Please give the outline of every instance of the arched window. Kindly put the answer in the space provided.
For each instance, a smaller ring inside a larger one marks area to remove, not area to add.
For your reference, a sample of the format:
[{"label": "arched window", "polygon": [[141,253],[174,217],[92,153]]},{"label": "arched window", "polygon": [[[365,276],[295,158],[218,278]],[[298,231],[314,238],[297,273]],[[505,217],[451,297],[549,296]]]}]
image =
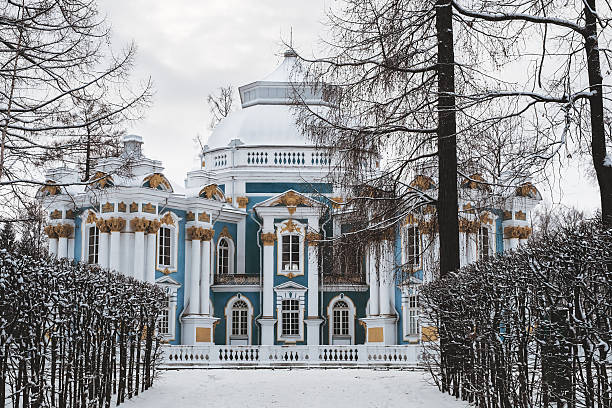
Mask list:
[{"label": "arched window", "polygon": [[347,303],[344,301],[337,301],[334,306],[333,311],[333,335],[338,336],[349,336],[349,309]]},{"label": "arched window", "polygon": [[245,301],[239,300],[234,303],[232,309],[232,325],[231,336],[248,336],[248,306]]},{"label": "arched window", "polygon": [[420,232],[418,228],[419,227],[411,226],[406,229],[406,241],[405,245],[406,251],[406,264],[410,266],[420,266],[420,258],[421,254],[420,241]]},{"label": "arched window", "polygon": [[485,258],[489,256],[490,252],[490,248],[489,229],[486,227],[480,227],[478,235],[478,259],[480,260]]},{"label": "arched window", "polygon": [[221,238],[218,243],[217,252],[217,274],[230,274],[230,246],[226,238]]},{"label": "arched window", "polygon": [[89,264],[98,264],[99,244],[99,230],[95,224],[88,228],[88,261]]}]

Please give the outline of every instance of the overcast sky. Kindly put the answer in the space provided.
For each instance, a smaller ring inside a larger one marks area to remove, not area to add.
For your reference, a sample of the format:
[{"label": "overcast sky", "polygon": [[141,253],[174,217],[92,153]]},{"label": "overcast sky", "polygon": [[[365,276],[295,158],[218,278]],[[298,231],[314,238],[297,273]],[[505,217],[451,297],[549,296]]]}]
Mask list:
[{"label": "overcast sky", "polygon": [[[294,44],[301,52],[310,53],[324,32],[325,0],[208,0],[204,1],[184,0],[163,1],[159,0],[99,0],[101,11],[106,14],[113,31],[113,45],[117,47],[135,41],[138,48],[134,78],[152,78],[155,86],[154,104],[144,120],[132,125],[129,131],[141,135],[145,141],[145,152],[148,157],[162,160],[166,168],[165,173],[170,179],[181,184],[187,172],[197,165],[198,148],[194,140],[199,133],[205,140],[209,133],[210,117],[205,97],[227,83],[236,87],[258,80],[273,70],[281,60],[282,40],[288,40],[292,27]],[[544,186],[539,186],[547,200],[590,211],[598,207],[598,192],[593,182],[584,176],[581,169],[573,168],[563,176],[552,190]]]}]

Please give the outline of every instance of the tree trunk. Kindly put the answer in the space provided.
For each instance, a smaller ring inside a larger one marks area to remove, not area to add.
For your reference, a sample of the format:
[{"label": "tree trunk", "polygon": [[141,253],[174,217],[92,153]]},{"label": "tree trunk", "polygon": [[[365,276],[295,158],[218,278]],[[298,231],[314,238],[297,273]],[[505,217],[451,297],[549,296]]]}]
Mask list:
[{"label": "tree trunk", "polygon": [[602,218],[605,225],[612,228],[612,167],[603,165],[606,157],[606,142],[605,138],[602,78],[597,34],[596,5],[596,0],[584,0],[584,9],[586,24],[584,33],[590,91],[595,93],[589,98],[591,113],[591,141],[592,157],[600,191]]}]

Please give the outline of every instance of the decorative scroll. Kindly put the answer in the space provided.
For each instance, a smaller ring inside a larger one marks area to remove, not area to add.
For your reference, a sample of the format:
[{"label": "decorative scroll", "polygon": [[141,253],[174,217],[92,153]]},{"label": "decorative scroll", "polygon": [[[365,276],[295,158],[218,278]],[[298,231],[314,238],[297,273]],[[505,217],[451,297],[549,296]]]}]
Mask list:
[{"label": "decorative scroll", "polygon": [[89,187],[101,188],[101,189],[114,186],[114,182],[112,177],[106,173],[98,171],[90,178],[91,182]]},{"label": "decorative scroll", "polygon": [[217,184],[211,184],[206,186],[201,189],[198,195],[199,197],[203,197],[209,199],[214,199],[223,202],[225,201],[225,196],[223,192],[219,188]]},{"label": "decorative scroll", "polygon": [[486,191],[490,191],[491,189],[482,175],[478,173],[475,173],[461,183],[461,187],[469,189],[479,190]]},{"label": "decorative scroll", "polygon": [[101,233],[106,233],[110,232],[110,226],[105,219],[97,219],[96,221],[96,225],[98,229]]},{"label": "decorative scroll", "polygon": [[89,210],[88,215],[86,221],[87,225],[88,224],[96,223],[97,219],[97,218],[94,212],[90,211]]},{"label": "decorative scroll", "polygon": [[38,196],[42,197],[49,196],[53,196],[61,194],[62,192],[60,187],[55,185],[54,186],[55,182],[51,180],[47,180],[45,185],[41,187],[38,191]]},{"label": "decorative scroll", "polygon": [[518,220],[525,221],[526,219],[526,213],[525,213],[521,211],[516,211],[514,215],[516,220]]},{"label": "decorative scroll", "polygon": [[211,229],[206,229],[201,227],[197,227],[193,226],[193,227],[188,228],[187,232],[191,239],[191,240],[210,241],[213,237],[215,232]]},{"label": "decorative scroll", "polygon": [[281,233],[286,233],[301,232],[302,228],[300,227],[290,219],[286,222],[286,223],[281,229]]},{"label": "decorative scroll", "polygon": [[290,215],[294,214],[298,205],[312,206],[308,199],[301,195],[293,191],[288,191],[282,196],[271,204],[273,206],[277,206],[279,205],[286,206],[288,210]]},{"label": "decorative scroll", "polygon": [[267,232],[269,233],[262,233],[261,235],[261,239],[264,246],[273,246],[275,241],[276,241],[276,234],[272,232]]},{"label": "decorative scroll", "polygon": [[223,237],[227,238],[233,241],[233,237],[231,235],[227,226],[224,226],[219,236],[220,238]]},{"label": "decorative scroll", "polygon": [[528,182],[527,182],[516,188],[516,195],[520,197],[537,198],[538,194],[538,192],[536,188],[532,183]]}]

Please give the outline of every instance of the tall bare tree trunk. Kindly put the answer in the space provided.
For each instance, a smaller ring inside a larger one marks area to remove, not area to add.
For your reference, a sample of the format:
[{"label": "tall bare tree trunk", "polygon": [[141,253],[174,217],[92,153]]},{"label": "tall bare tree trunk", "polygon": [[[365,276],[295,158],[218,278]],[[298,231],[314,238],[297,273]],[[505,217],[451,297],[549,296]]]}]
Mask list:
[{"label": "tall bare tree trunk", "polygon": [[[438,43],[438,124],[437,131],[438,139],[439,181],[437,211],[438,215],[440,248],[439,254],[440,260],[440,277],[442,278],[459,268],[459,239],[458,216],[457,175],[456,123],[456,113],[454,67],[454,51],[452,17],[453,13],[450,0],[437,0],[436,7],[436,27]],[[448,340],[445,335],[445,322],[441,320],[440,325],[442,388],[446,393],[451,390],[454,375],[453,362],[453,351]],[[453,392],[454,396],[459,391],[455,389]]]},{"label": "tall bare tree trunk", "polygon": [[602,218],[605,225],[612,227],[612,167],[603,165],[606,157],[606,145],[604,125],[604,117],[602,79],[597,31],[596,0],[584,0],[584,9],[586,25],[584,33],[590,91],[594,93],[589,99],[591,112],[591,146],[593,162],[600,190]]}]

